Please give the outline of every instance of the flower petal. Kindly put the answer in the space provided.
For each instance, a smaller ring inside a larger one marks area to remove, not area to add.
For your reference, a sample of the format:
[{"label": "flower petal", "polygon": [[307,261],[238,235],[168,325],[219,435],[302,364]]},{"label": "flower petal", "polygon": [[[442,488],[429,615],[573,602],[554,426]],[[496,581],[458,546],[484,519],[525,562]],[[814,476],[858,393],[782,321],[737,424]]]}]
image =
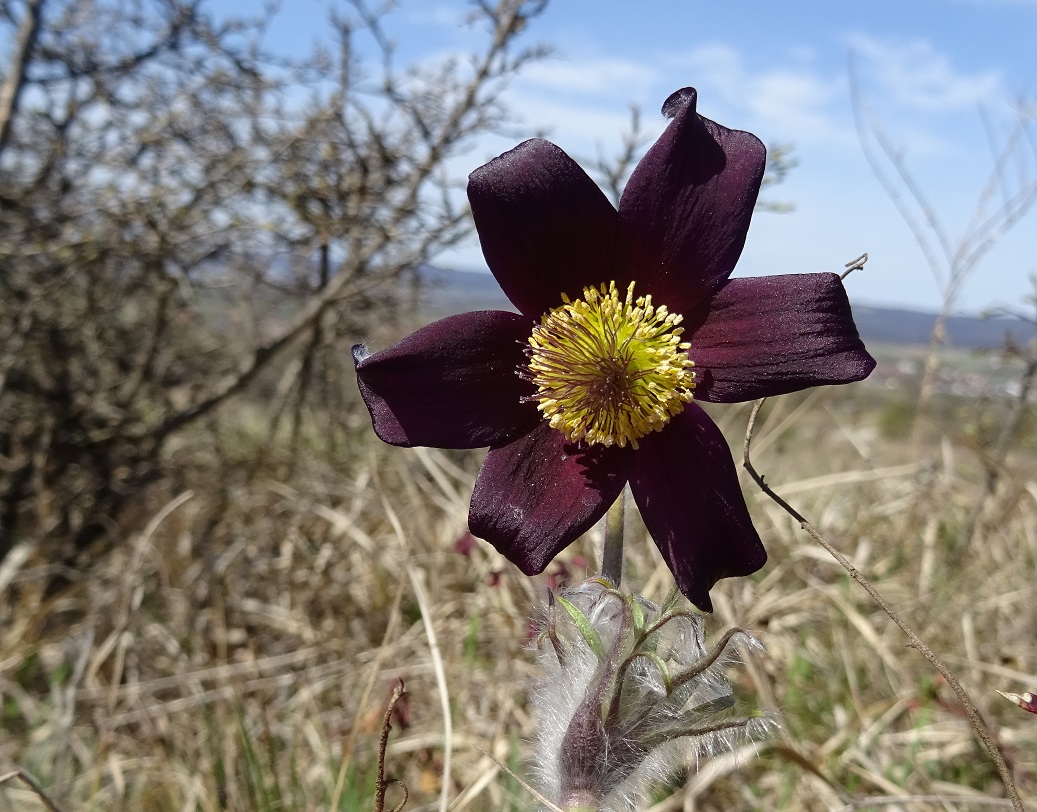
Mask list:
[{"label": "flower petal", "polygon": [[535,318],[562,303],[562,292],[579,299],[584,286],[597,286],[614,279],[616,211],[600,189],[566,153],[550,142],[533,138],[471,173],[467,191],[485,259],[505,294],[522,313]]},{"label": "flower petal", "polygon": [[679,589],[691,602],[704,611],[713,611],[708,590],[721,578],[752,574],[766,563],[766,553],[749,516],[726,439],[711,419],[698,405],[690,404],[660,432],[650,434],[641,439],[630,481],[632,492],[646,526],[672,572]]},{"label": "flower petal", "polygon": [[376,434],[386,443],[402,446],[428,446],[444,448],[474,448],[506,442],[530,429],[541,417],[529,399],[534,390],[532,385],[518,377],[517,368],[526,361],[522,348],[531,331],[527,318],[503,311],[479,311],[445,318],[416,331],[395,345],[371,356],[361,344],[353,348],[360,391],[370,412]]},{"label": "flower petal", "polygon": [[673,312],[686,313],[729,276],[741,253],[764,172],[766,149],[751,133],[728,129],[696,114],[696,90],[689,87],[672,94],[663,107],[663,113],[674,119],[636,167],[623,193],[619,209],[619,250],[622,285],[637,279],[640,294],[651,294],[656,305],[665,305]]},{"label": "flower petal", "polygon": [[541,573],[554,557],[601,518],[623,489],[631,466],[632,449],[596,445],[580,448],[567,442],[563,434],[542,421],[532,431],[510,444],[490,450],[477,478],[471,502],[469,528],[473,534],[486,540],[527,575]]},{"label": "flower petal", "polygon": [[690,354],[697,367],[695,398],[716,402],[740,402],[826,384],[842,384],[864,379],[876,365],[860,340],[843,284],[837,274],[819,273],[731,279],[700,313],[686,314],[686,338],[690,335]]}]

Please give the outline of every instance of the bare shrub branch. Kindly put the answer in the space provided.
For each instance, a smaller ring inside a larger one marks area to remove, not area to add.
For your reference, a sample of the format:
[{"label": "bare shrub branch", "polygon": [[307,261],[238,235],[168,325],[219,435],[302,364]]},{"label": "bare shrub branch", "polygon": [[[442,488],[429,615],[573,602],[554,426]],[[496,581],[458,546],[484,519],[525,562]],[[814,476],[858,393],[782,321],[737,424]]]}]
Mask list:
[{"label": "bare shrub branch", "polygon": [[[512,75],[546,51],[520,41],[529,21],[544,9],[544,0],[504,0],[476,5],[469,23],[484,35],[477,50],[429,65],[400,65],[390,43],[391,9],[370,7],[362,0],[342,0],[330,18],[332,50],[294,61],[264,51],[259,43],[268,20],[216,20],[204,0],[56,0],[36,1],[22,15],[24,39],[0,68],[13,88],[0,157],[0,540],[0,557],[25,534],[37,535],[69,561],[98,539],[114,537],[121,509],[155,481],[179,474],[166,455],[171,440],[204,421],[219,425],[218,408],[237,396],[281,402],[269,424],[274,433],[289,414],[296,447],[308,413],[318,415],[328,442],[345,437],[343,422],[355,407],[346,359],[349,345],[405,314],[423,262],[470,233],[460,180],[449,175],[447,161],[479,134],[500,127],[507,115],[498,98]],[[0,37],[18,27],[10,14],[0,18]]]},{"label": "bare shrub branch", "polygon": [[853,53],[849,58],[850,95],[858,139],[869,166],[912,234],[941,292],[941,305],[934,327],[918,396],[914,435],[917,442],[919,421],[931,398],[939,363],[938,350],[945,340],[946,324],[964,283],[975,271],[983,258],[1030,210],[1037,199],[1037,137],[1034,124],[1037,108],[1021,100],[1016,102],[1015,119],[999,146],[991,122],[980,112],[992,154],[991,170],[978,196],[970,218],[960,235],[954,236],[908,166],[903,153],[876,122],[866,114]]}]

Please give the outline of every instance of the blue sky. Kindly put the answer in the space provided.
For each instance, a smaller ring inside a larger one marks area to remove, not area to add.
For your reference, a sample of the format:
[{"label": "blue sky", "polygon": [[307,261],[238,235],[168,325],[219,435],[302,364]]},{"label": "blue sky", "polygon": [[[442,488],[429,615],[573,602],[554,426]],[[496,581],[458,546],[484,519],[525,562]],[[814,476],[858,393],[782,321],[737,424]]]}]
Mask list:
[{"label": "blue sky", "polygon": [[[837,270],[866,250],[871,257],[866,269],[847,280],[853,298],[868,303],[937,309],[944,291],[864,157],[853,119],[848,64],[852,52],[864,114],[898,153],[942,223],[952,247],[961,238],[982,201],[981,216],[992,214],[1001,197],[983,197],[993,166],[991,143],[1002,144],[1017,120],[1015,104],[1022,98],[1037,113],[1037,0],[887,0],[814,2],[649,0],[636,4],[623,0],[554,0],[525,36],[555,48],[551,59],[529,66],[503,97],[514,115],[516,139],[489,137],[451,168],[462,174],[540,130],[577,159],[617,152],[631,102],[642,108],[646,130],[654,134],[665,125],[658,108],[671,91],[690,84],[699,90],[699,112],[729,127],[753,131],[769,144],[791,144],[799,164],[769,198],[794,204],[792,214],[757,213],[736,275]],[[1028,276],[1037,273],[1037,211],[1033,211],[991,249],[971,273],[956,300],[956,311],[975,312],[994,305],[1014,305],[1033,291]],[[402,0],[389,25],[403,60],[434,60],[472,45],[479,33],[462,24],[468,8],[462,1]],[[290,0],[270,31],[270,46],[301,51],[318,37],[331,0]],[[441,265],[485,269],[476,242],[438,258]],[[1024,163],[1009,165],[1005,177],[1037,179],[1034,143]],[[262,8],[253,0],[214,0],[213,8],[238,13]]]}]

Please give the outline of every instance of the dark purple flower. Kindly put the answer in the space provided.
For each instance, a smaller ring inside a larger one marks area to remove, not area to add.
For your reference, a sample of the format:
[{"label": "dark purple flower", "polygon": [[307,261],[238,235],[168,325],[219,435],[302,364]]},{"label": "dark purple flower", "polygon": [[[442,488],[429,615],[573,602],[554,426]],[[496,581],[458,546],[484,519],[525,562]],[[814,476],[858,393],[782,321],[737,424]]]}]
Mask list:
[{"label": "dark purple flower", "polygon": [[1037,714],[1037,695],[1027,692],[1020,694],[1008,692],[1003,692],[998,689],[997,693],[1015,704],[1019,707],[1033,714]]},{"label": "dark purple flower", "polygon": [[693,400],[735,402],[865,378],[875,365],[859,339],[844,288],[835,273],[729,279],[745,240],[764,169],[766,149],[755,136],[723,127],[695,113],[696,93],[690,88],[671,95],[662,110],[672,121],[632,174],[617,212],[593,181],[559,147],[541,139],[529,140],[472,173],[467,191],[488,266],[520,314],[487,310],[445,318],[372,356],[360,345],[354,348],[359,385],[379,437],[390,445],[456,448],[490,447],[472,495],[469,522],[472,533],[488,541],[527,574],[539,574],[558,553],[593,525],[629,483],[644,521],[685,595],[701,609],[711,610],[709,590],[719,578],[750,574],[764,565],[767,556],[749,517],[727,443],[714,423]]}]

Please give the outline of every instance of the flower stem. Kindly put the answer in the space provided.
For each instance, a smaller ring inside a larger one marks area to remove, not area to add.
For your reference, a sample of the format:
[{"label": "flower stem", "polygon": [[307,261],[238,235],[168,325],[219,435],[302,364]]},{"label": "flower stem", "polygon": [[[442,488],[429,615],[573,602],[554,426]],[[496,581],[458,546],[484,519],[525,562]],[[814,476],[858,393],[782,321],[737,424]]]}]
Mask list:
[{"label": "flower stem", "polygon": [[604,547],[602,557],[602,576],[610,581],[616,588],[620,586],[622,577],[625,505],[626,489],[624,488],[606,514]]}]

